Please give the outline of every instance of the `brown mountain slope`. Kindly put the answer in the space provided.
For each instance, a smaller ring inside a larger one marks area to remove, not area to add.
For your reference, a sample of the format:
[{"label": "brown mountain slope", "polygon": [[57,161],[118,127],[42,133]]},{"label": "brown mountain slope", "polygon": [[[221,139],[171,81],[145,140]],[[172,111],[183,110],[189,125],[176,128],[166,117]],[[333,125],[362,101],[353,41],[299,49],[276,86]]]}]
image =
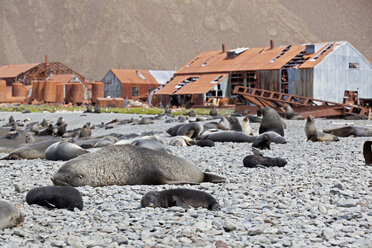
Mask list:
[{"label": "brown mountain slope", "polygon": [[[241,46],[268,46],[270,38],[275,40],[275,45],[293,43],[313,42],[327,40],[348,40],[370,58],[372,53],[366,32],[348,26],[346,32],[354,31],[348,36],[342,32],[328,32],[335,29],[344,12],[343,8],[333,16],[326,11],[306,11],[312,6],[311,1],[301,1],[303,5],[295,3],[292,7],[287,1],[267,0],[254,1],[238,0],[227,1],[223,0],[176,0],[130,0],[126,1],[104,0],[44,0],[34,1],[12,0],[0,0],[0,64],[37,62],[41,62],[47,52],[50,61],[59,61],[89,78],[101,80],[110,67],[150,69],[176,69],[202,51],[220,49],[223,41],[229,49]],[[362,15],[368,17],[365,9],[371,6],[366,1],[357,1],[352,7],[360,12],[350,12],[351,20]],[[325,29],[326,34],[314,27],[314,17],[321,23],[329,19],[329,28]],[[360,27],[367,30],[371,26],[365,25]],[[344,25],[348,25],[347,20]]]}]

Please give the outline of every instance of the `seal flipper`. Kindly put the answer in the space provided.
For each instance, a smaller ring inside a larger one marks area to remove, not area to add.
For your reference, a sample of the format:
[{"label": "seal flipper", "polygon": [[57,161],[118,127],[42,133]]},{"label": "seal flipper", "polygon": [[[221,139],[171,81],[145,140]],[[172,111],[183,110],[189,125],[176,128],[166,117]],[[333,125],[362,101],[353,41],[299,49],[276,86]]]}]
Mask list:
[{"label": "seal flipper", "polygon": [[153,185],[172,184],[191,184],[195,185],[200,184],[195,182],[181,181],[176,181],[172,180],[173,176],[168,173],[160,168],[155,166],[152,166],[152,173],[150,173],[148,174],[152,176],[148,176],[143,180],[143,184],[149,185]]},{"label": "seal flipper", "polygon": [[203,182],[219,183],[223,183],[226,182],[227,179],[224,177],[220,176],[210,173],[204,172],[204,177]]}]

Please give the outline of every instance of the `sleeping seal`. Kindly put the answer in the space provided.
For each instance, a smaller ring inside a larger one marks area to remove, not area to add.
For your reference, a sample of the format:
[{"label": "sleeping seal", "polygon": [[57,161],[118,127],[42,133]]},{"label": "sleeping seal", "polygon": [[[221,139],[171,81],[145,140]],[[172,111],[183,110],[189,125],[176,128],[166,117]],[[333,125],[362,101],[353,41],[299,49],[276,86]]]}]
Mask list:
[{"label": "sleeping seal", "polygon": [[255,168],[253,167],[258,167],[258,165],[260,165],[268,167],[284,167],[287,163],[287,161],[286,160],[279,157],[266,157],[261,154],[262,155],[256,154],[247,156],[243,159],[243,163],[244,167]]},{"label": "sleeping seal", "polygon": [[363,157],[364,155],[366,165],[372,165],[372,153],[371,149],[372,141],[365,141],[365,142],[363,146]]},{"label": "sleeping seal", "polygon": [[372,129],[370,128],[359,126],[347,126],[338,128],[330,129],[323,129],[324,134],[325,133],[329,133],[339,137],[347,137],[352,135],[358,137],[371,137],[372,135]]},{"label": "sleeping seal", "polygon": [[318,132],[315,125],[315,119],[313,116],[309,115],[307,118],[307,120],[304,128],[306,136],[307,136],[307,140],[310,140],[314,142],[319,141],[319,142],[324,141],[339,141],[339,140],[335,135],[321,132]]},{"label": "sleeping seal", "polygon": [[226,178],[211,174],[202,172],[198,167],[191,162],[179,157],[170,154],[131,145],[115,145],[102,148],[98,151],[82,155],[63,164],[57,172],[51,179],[55,185],[61,185],[80,186],[89,185],[93,187],[112,185],[135,185],[168,184],[187,183],[198,184],[202,182],[225,182]]},{"label": "sleeping seal", "polygon": [[70,186],[45,186],[43,187],[37,187],[32,189],[27,193],[26,198],[26,202],[30,205],[35,204],[46,207],[50,208],[67,209],[74,212],[74,208],[83,209],[83,200],[80,192],[76,189]]},{"label": "sleeping seal", "polygon": [[304,117],[300,115],[295,113],[293,109],[292,109],[290,105],[286,105],[285,108],[285,115],[286,119],[295,120],[304,120]]},{"label": "sleeping seal", "polygon": [[260,125],[259,130],[259,134],[261,134],[268,131],[272,131],[276,132],[282,136],[284,137],[284,127],[285,125],[283,121],[277,112],[277,111],[272,108],[268,107],[263,107],[265,108],[261,108],[261,110],[263,114],[263,118]]},{"label": "sleeping seal", "polygon": [[35,143],[30,143],[14,150],[11,153],[1,159],[7,160],[24,159],[36,159],[38,158],[45,159],[45,152],[48,147],[53,144],[59,141],[55,140],[46,140],[48,141],[44,141]]},{"label": "sleeping seal", "polygon": [[14,227],[23,224],[24,220],[24,218],[21,214],[17,207],[16,207],[12,204],[2,200],[0,200],[0,230],[7,228]]},{"label": "sleeping seal", "polygon": [[60,160],[65,161],[69,160],[86,153],[90,153],[76,144],[68,142],[58,142],[51,145],[45,150],[45,157],[46,159],[55,161]]},{"label": "sleeping seal", "polygon": [[179,206],[183,208],[189,208],[190,206],[196,208],[201,207],[206,208],[210,210],[220,210],[221,208],[220,204],[216,200],[213,196],[205,192],[197,190],[186,189],[180,188],[182,189],[172,189],[160,191],[152,191],[148,192],[142,197],[141,202],[141,207],[159,207],[166,208],[175,206]]},{"label": "sleeping seal", "polygon": [[216,132],[211,132],[202,134],[200,137],[201,140],[207,139],[211,140],[215,142],[246,142],[250,143],[255,141],[257,137],[251,136],[249,136],[241,132],[231,131],[220,131]]},{"label": "sleeping seal", "polygon": [[177,136],[187,136],[191,138],[195,138],[199,136],[203,131],[203,125],[199,123],[195,122],[191,123],[190,123],[182,125],[177,131]]}]

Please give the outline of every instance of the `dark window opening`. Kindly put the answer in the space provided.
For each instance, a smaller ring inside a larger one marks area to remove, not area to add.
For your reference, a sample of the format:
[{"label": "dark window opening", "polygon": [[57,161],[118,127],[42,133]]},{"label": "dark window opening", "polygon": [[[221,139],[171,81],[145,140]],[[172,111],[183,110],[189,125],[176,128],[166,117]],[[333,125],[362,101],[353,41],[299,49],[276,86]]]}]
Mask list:
[{"label": "dark window opening", "polygon": [[132,96],[138,96],[139,94],[139,88],[137,87],[132,87]]},{"label": "dark window opening", "polygon": [[359,69],[359,63],[349,63],[349,69]]}]

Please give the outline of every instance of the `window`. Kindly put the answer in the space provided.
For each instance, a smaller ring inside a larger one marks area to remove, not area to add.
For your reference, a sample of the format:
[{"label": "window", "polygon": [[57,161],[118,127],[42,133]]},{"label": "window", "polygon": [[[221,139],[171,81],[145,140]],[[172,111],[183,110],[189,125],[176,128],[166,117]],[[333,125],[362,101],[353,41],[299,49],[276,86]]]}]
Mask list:
[{"label": "window", "polygon": [[359,67],[359,63],[349,63],[349,69],[358,69]]},{"label": "window", "polygon": [[132,96],[138,96],[139,94],[139,88],[137,87],[132,87]]}]

